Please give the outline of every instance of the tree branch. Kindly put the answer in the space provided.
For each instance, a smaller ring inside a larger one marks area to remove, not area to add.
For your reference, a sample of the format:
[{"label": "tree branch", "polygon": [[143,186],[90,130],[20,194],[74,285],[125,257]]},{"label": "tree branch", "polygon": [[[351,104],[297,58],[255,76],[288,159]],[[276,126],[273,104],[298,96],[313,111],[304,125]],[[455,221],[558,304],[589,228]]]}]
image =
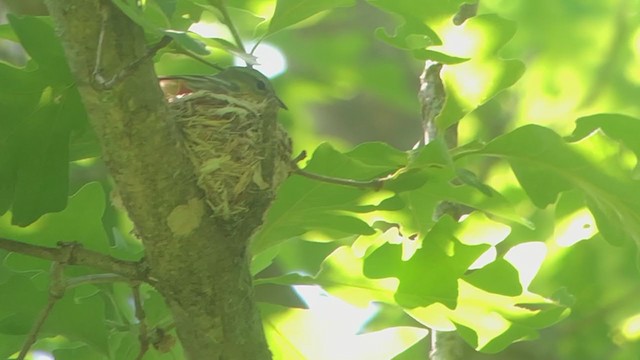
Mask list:
[{"label": "tree branch", "polygon": [[72,245],[60,243],[61,246],[56,248],[30,244],[4,238],[0,238],[0,248],[5,250],[56,262],[66,261],[67,265],[78,265],[91,267],[116,274],[131,280],[148,281],[144,263],[121,260],[101,253],[86,249],[78,245]]}]

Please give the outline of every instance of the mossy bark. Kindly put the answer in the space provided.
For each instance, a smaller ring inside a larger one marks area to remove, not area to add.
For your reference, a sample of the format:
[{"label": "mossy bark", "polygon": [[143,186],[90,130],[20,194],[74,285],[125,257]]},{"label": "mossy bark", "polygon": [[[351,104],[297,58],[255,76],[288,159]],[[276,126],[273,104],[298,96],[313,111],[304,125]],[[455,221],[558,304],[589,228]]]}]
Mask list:
[{"label": "mossy bark", "polygon": [[[108,91],[91,86],[103,19],[104,26],[100,72],[107,79],[144,54],[145,48],[143,32],[107,0],[48,0],[47,5],[63,44],[70,67],[75,77],[93,127],[102,145],[104,159],[115,182],[124,205],[135,225],[135,230],[144,243],[151,276],[157,281],[155,286],[165,298],[173,313],[178,335],[189,359],[271,359],[254,299],[246,249],[251,231],[236,232],[213,218],[207,206],[195,206],[203,197],[202,191],[197,187],[192,165],[176,146],[177,138],[151,62],[143,64],[132,74]],[[191,215],[189,226],[178,228],[172,221],[181,210]],[[259,226],[260,218],[256,215],[254,227]]]}]

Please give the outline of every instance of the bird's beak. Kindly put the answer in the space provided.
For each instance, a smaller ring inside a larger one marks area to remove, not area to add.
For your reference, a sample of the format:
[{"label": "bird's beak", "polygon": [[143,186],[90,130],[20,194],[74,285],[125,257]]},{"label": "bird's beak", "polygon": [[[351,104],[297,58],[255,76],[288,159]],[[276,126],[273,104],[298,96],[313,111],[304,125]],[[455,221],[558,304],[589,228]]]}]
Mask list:
[{"label": "bird's beak", "polygon": [[288,110],[288,107],[286,105],[280,98],[276,96],[276,99],[280,107],[284,109],[284,110]]}]

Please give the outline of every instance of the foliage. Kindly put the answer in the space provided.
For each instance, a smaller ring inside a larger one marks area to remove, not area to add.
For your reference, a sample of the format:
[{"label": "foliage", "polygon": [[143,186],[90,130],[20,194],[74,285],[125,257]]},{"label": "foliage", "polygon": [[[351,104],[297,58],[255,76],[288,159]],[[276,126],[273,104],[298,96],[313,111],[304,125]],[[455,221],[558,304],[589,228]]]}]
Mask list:
[{"label": "foliage", "polygon": [[[639,309],[626,299],[639,293],[633,254],[640,241],[640,200],[637,161],[640,151],[640,110],[638,106],[638,70],[637,17],[623,11],[638,2],[481,2],[480,14],[455,27],[450,21],[464,1],[228,0],[229,13],[244,40],[271,42],[282,49],[290,60],[289,73],[273,82],[291,110],[280,117],[291,133],[297,149],[315,149],[304,170],[333,177],[361,180],[391,177],[377,190],[326,183],[294,175],[285,182],[252,244],[256,291],[264,296],[263,317],[272,352],[279,359],[331,358],[404,359],[427,352],[427,330],[456,331],[472,349],[508,357],[513,348],[530,352],[518,358],[541,359],[550,354],[519,341],[539,338],[561,358],[625,359],[639,349],[638,334],[625,333]],[[9,15],[9,24],[0,26],[0,37],[20,43],[30,58],[22,67],[0,62],[0,107],[0,214],[0,236],[52,247],[59,240],[80,242],[84,247],[125,259],[138,259],[143,248],[129,232],[131,223],[106,194],[112,189],[104,174],[86,176],[100,170],[100,150],[49,19],[45,17]],[[83,284],[69,290],[55,307],[35,346],[63,359],[132,359],[138,351],[138,329],[127,284]],[[184,53],[196,54],[218,64],[231,64],[233,55],[253,64],[257,61],[227,33],[207,37],[188,30],[195,23],[225,23],[219,0],[146,1],[142,6],[123,0],[111,1],[145,30],[150,45],[167,35],[175,41],[155,57],[158,73],[206,73],[212,70]],[[0,358],[14,355],[46,301],[49,262],[8,252],[0,272],[0,331]],[[338,338],[319,333],[314,310],[300,309],[300,300],[288,297],[291,285],[317,285],[336,298],[361,308],[376,304],[376,312],[346,346],[334,343]],[[417,139],[418,108],[414,85],[424,60],[442,61],[447,100],[435,124],[442,131],[459,122],[459,146],[448,150],[443,138],[406,152]],[[153,287],[141,287],[148,325],[160,328],[171,323],[170,313]],[[401,142],[367,141],[347,150],[349,135],[329,143],[320,140],[350,127],[377,140],[375,129],[403,134]],[[525,251],[539,248],[547,255],[534,282]],[[437,212],[443,202],[469,210],[460,221]],[[173,359],[182,356],[179,343],[168,352],[150,351],[144,359]],[[330,130],[319,136],[312,118],[333,118],[338,113],[340,119],[316,127]],[[65,272],[71,278],[95,273],[91,268],[75,267]],[[600,24],[614,23],[609,35],[598,30]],[[315,348],[310,338],[340,352]],[[376,340],[376,355],[364,344]],[[404,130],[403,116],[416,120]]]}]

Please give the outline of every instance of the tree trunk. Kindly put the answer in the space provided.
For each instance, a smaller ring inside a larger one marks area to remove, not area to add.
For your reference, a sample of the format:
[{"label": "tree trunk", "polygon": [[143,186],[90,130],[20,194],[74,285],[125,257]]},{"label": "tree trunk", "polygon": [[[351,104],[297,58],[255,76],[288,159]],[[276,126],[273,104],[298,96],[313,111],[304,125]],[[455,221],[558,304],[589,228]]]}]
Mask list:
[{"label": "tree trunk", "polygon": [[176,145],[178,140],[151,61],[145,63],[109,91],[91,85],[98,52],[101,53],[99,72],[107,79],[144,54],[145,44],[143,31],[107,0],[48,0],[47,5],[63,44],[69,65],[75,78],[92,125],[101,143],[103,156],[138,235],[144,243],[149,273],[157,289],[165,298],[173,314],[178,335],[189,359],[271,359],[265,339],[261,320],[254,300],[247,251],[248,239],[261,220],[259,216],[252,217],[253,224],[244,227],[241,234],[213,218],[196,183],[192,166]]}]

